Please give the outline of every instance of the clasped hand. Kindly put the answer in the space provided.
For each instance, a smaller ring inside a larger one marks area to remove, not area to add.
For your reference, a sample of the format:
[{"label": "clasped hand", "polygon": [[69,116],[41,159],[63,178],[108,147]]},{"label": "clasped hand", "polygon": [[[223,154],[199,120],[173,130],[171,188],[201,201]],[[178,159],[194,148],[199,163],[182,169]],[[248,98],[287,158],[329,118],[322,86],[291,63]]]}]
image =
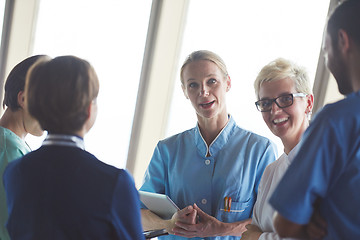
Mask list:
[{"label": "clasped hand", "polygon": [[175,213],[172,219],[174,226],[169,232],[171,234],[189,238],[196,237],[203,237],[216,236],[219,229],[221,225],[221,222],[215,218],[209,215],[204,212],[195,204],[193,206],[189,206]]}]

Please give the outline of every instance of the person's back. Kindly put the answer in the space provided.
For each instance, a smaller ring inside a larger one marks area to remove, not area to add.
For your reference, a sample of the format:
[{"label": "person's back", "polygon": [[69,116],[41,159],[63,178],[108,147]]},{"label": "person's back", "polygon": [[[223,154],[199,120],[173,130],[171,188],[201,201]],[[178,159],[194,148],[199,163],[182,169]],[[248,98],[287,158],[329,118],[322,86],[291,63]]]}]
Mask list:
[{"label": "person's back", "polygon": [[329,239],[354,239],[354,236],[360,237],[360,214],[355,213],[353,209],[360,209],[360,194],[358,194],[358,188],[360,184],[360,108],[358,107],[360,103],[360,91],[349,94],[344,100],[326,106],[318,117],[314,119],[314,127],[322,126],[329,129],[321,132],[327,133],[326,135],[308,136],[312,138],[322,138],[323,146],[327,147],[327,150],[317,149],[326,158],[326,162],[318,162],[317,170],[321,167],[323,174],[319,175],[316,171],[310,170],[309,174],[311,177],[305,181],[309,181],[328,182],[327,186],[323,190],[323,195],[320,206],[320,211],[322,215],[327,221],[327,228]]},{"label": "person's back", "polygon": [[7,226],[12,239],[134,239],[126,232],[135,233],[137,229],[132,226],[138,216],[135,212],[125,218],[118,218],[129,209],[137,208],[139,203],[136,197],[137,193],[131,178],[127,172],[102,163],[91,154],[76,147],[51,145],[44,146],[9,165],[5,173],[5,178],[8,182],[7,189],[11,189],[8,196],[9,201],[13,203],[10,207],[11,212]]},{"label": "person's back", "polygon": [[7,226],[10,237],[14,239],[139,239],[144,239],[141,227],[139,197],[132,178],[126,171],[105,164],[89,153],[84,150],[84,136],[91,128],[95,121],[97,113],[97,105],[96,100],[99,88],[99,84],[95,71],[87,61],[71,56],[64,56],[53,59],[42,58],[32,67],[27,76],[25,89],[26,103],[30,114],[38,120],[42,128],[48,131],[48,135],[39,149],[8,165],[4,175],[4,184],[7,196],[9,215]]}]

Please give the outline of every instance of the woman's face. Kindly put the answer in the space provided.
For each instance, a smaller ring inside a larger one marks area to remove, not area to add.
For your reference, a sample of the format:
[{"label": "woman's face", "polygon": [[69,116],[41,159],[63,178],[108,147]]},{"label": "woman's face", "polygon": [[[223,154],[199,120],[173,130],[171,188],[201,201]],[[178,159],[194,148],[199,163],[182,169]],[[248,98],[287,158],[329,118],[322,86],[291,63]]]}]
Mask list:
[{"label": "woman's face", "polygon": [[197,60],[199,61],[192,62],[186,65],[183,71],[183,82],[182,86],[185,97],[190,100],[198,116],[202,118],[212,118],[225,113],[227,116],[226,103],[226,97],[225,99],[226,92],[231,88],[231,81],[229,77],[224,76],[224,74],[215,63],[207,60]]},{"label": "woman's face", "polygon": [[[273,101],[271,111],[261,113],[265,122],[274,135],[278,136],[282,141],[299,141],[303,133],[308,125],[308,121],[307,114],[312,110],[313,102],[313,97],[309,95],[305,97],[293,97],[293,103],[291,106],[284,108],[279,108]],[[279,96],[297,92],[295,88],[295,84],[293,80],[289,78],[282,79],[263,83],[262,84],[259,91],[259,95],[260,99],[273,99],[279,97]]]}]

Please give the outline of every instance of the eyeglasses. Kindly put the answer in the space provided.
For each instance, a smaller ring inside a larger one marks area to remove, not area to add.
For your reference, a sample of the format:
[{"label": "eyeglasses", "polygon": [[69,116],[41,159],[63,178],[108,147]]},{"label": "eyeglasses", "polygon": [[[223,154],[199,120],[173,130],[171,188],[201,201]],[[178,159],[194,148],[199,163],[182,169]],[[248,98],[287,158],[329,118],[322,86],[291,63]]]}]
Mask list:
[{"label": "eyeglasses", "polygon": [[266,112],[271,111],[273,102],[275,102],[278,107],[281,108],[285,108],[290,106],[294,103],[293,102],[294,97],[305,97],[308,95],[304,93],[293,93],[289,94],[283,95],[273,99],[265,99],[255,102],[255,104],[258,110],[262,112]]}]

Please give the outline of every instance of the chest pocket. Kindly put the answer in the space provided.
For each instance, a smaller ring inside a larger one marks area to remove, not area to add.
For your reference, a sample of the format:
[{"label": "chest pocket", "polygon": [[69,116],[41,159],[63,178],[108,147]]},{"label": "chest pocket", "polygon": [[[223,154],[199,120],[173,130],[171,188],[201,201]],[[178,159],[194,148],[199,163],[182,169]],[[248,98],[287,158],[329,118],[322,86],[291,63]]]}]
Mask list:
[{"label": "chest pocket", "polygon": [[232,222],[237,221],[244,220],[251,217],[253,207],[254,203],[254,198],[250,198],[248,201],[244,202],[238,202],[232,201],[230,211],[225,211],[223,207],[219,209],[217,219],[224,222]]}]

